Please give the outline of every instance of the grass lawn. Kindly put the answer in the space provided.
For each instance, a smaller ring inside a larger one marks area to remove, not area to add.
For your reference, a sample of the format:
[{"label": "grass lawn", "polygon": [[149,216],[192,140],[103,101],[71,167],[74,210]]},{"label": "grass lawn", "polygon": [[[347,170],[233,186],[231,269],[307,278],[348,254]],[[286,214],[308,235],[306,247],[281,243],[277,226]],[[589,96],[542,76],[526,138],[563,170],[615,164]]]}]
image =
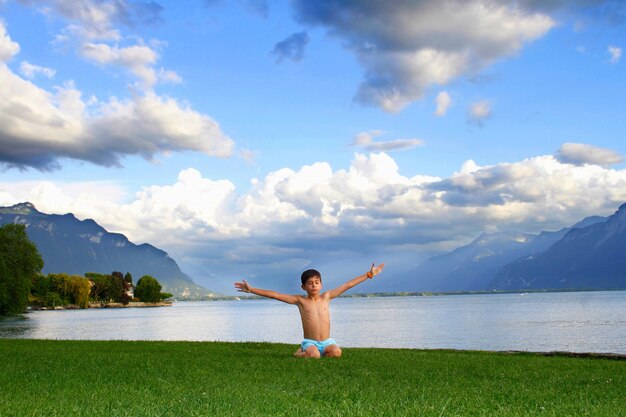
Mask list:
[{"label": "grass lawn", "polygon": [[477,352],[391,349],[344,349],[344,358],[316,360],[292,358],[296,345],[257,343],[83,341],[10,340],[0,340],[0,416],[261,416],[275,415],[314,416],[518,416],[547,415],[570,416],[626,416],[626,360]]}]

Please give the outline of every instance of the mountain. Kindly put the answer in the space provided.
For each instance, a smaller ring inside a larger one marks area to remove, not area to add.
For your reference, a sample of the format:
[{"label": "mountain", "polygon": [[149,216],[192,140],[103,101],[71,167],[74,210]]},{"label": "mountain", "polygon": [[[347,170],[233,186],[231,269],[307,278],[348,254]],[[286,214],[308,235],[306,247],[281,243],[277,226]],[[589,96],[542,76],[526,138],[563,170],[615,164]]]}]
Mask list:
[{"label": "mountain", "polygon": [[570,230],[564,237],[542,253],[525,257],[505,266],[497,275],[492,283],[492,287],[504,290],[519,289],[626,289],[626,204],[620,206],[617,212],[605,221]]},{"label": "mountain", "polygon": [[492,233],[484,233],[467,245],[456,249],[448,253],[430,258],[407,274],[407,278],[402,286],[410,291],[472,291],[492,289],[494,279],[504,266],[519,259],[543,252],[565,236],[572,230],[607,220],[598,216],[592,216],[585,219],[571,227],[562,229],[558,231],[544,231],[537,235],[514,232]]},{"label": "mountain", "polygon": [[456,249],[448,253],[430,258],[407,275],[412,278],[413,286],[410,290],[423,291],[451,291],[474,290],[484,288],[484,281],[490,282],[497,271],[501,266],[525,254],[524,247],[536,236],[518,233],[500,233],[496,234],[484,233],[467,245]]},{"label": "mountain", "polygon": [[0,225],[12,223],[25,225],[28,236],[37,246],[44,261],[43,273],[63,273],[83,275],[87,272],[108,273],[115,271],[130,272],[136,282],[142,275],[150,275],[158,279],[163,286],[164,291],[181,297],[187,288],[190,296],[199,296],[208,295],[209,291],[195,284],[192,279],[181,271],[177,264],[166,252],[148,244],[137,245],[131,242],[122,234],[110,233],[91,219],[80,221],[73,214],[55,215],[41,213],[30,203],[22,203],[9,207],[0,207]]}]

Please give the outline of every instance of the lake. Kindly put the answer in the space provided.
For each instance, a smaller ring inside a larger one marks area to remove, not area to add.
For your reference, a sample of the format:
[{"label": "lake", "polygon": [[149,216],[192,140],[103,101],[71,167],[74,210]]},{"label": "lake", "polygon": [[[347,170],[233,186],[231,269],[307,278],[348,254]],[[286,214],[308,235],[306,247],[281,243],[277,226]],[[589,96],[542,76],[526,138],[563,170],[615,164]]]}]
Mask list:
[{"label": "lake", "polygon": [[[626,353],[626,291],[604,291],[600,292],[582,292],[495,294],[400,297],[340,298],[331,302],[332,337],[343,347],[441,348],[491,350],[554,351]],[[36,311],[20,316],[0,320],[0,338],[90,339],[220,341],[263,341],[295,344],[293,348],[301,341],[302,333],[297,307],[270,300],[244,300],[237,301],[175,302],[172,307],[49,311]]]}]

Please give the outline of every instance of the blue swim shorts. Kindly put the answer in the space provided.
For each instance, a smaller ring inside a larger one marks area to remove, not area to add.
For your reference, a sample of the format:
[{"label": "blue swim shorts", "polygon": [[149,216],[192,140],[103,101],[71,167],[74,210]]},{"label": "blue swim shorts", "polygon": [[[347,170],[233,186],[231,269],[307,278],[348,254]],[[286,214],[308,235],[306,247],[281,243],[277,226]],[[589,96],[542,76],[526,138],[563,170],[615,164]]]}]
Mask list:
[{"label": "blue swim shorts", "polygon": [[332,339],[330,338],[323,341],[319,341],[310,339],[304,339],[301,344],[301,350],[304,352],[309,346],[314,345],[318,350],[322,356],[325,348],[330,345],[336,344],[336,342]]}]

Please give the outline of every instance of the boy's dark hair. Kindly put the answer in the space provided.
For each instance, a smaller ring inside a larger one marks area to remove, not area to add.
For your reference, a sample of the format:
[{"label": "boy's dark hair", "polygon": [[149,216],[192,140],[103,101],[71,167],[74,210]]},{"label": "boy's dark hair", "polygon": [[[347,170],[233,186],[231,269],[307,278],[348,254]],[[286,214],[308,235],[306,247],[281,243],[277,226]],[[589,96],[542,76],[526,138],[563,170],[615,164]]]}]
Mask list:
[{"label": "boy's dark hair", "polygon": [[321,276],[320,272],[314,269],[311,269],[304,271],[301,276],[301,279],[302,285],[305,285],[308,279],[312,277],[319,277],[319,278],[321,282]]}]

